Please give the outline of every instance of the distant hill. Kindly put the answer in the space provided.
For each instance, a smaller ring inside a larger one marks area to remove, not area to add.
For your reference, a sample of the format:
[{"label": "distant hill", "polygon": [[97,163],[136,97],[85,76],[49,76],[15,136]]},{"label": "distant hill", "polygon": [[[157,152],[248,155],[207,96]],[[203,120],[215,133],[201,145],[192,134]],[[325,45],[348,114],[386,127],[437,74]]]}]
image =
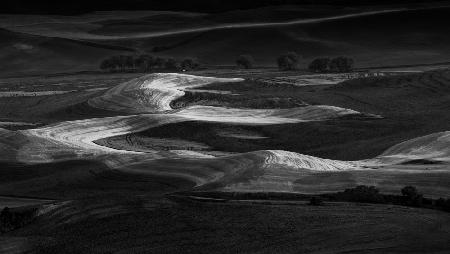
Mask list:
[{"label": "distant hill", "polygon": [[0,76],[14,76],[26,74],[34,74],[89,70],[96,69],[100,60],[112,54],[128,53],[133,52],[133,49],[117,46],[92,42],[40,36],[19,33],[6,30],[0,28],[0,62],[3,62],[0,66]]},{"label": "distant hill", "polygon": [[[274,66],[276,57],[287,51],[296,51],[304,57],[303,64],[308,63],[311,59],[321,56],[329,56],[346,55],[354,57],[359,67],[427,63],[450,60],[450,27],[445,25],[450,12],[450,8],[436,9],[413,10],[314,22],[305,24],[289,24],[272,26],[221,28],[197,32],[175,33],[163,36],[114,40],[109,40],[110,43],[130,47],[160,55],[178,57],[192,56],[197,57],[204,63],[222,65],[233,64],[236,57],[240,54],[247,53],[253,55],[258,65],[269,66]],[[124,31],[130,31],[134,25],[127,25],[125,21],[121,24],[111,24],[95,31],[96,34],[111,35],[120,34]],[[262,11],[258,9],[253,12]]]},{"label": "distant hill", "polygon": [[[345,16],[341,18],[320,19],[324,17],[330,17],[355,13],[355,9],[336,10],[333,14],[327,10],[312,12],[302,9],[273,7],[252,10],[238,11],[210,15],[165,13],[119,19],[115,19],[113,14],[108,19],[88,21],[79,28],[69,22],[61,21],[56,28],[54,23],[39,23],[41,30],[33,29],[36,25],[30,25],[27,30],[22,27],[16,32],[0,29],[0,59],[3,63],[0,68],[0,75],[59,72],[89,70],[97,70],[100,60],[113,55],[145,52],[157,56],[181,58],[186,57],[197,57],[203,65],[232,65],[239,54],[252,54],[256,61],[256,66],[275,66],[277,56],[288,51],[295,51],[303,56],[301,63],[304,68],[315,57],[347,55],[356,59],[356,67],[372,67],[443,62],[450,61],[450,28],[447,24],[450,8],[416,9],[357,16]],[[56,30],[47,34],[33,35],[24,32],[44,31],[47,24]],[[282,23],[296,19],[313,19],[305,23]],[[77,39],[71,39],[71,35],[63,34],[59,35],[59,31],[70,32],[70,28]],[[241,23],[229,25],[231,20],[241,20],[242,16],[248,18]],[[270,17],[268,23],[260,23],[265,17]],[[274,25],[269,22],[279,22]]]}]

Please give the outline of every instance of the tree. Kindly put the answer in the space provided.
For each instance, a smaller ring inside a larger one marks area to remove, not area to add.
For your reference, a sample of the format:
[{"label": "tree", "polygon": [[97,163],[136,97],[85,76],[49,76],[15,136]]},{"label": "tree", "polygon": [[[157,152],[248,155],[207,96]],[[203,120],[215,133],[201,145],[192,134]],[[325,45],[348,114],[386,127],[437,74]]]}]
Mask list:
[{"label": "tree", "polygon": [[161,69],[165,68],[165,66],[166,60],[164,58],[158,57],[157,57],[154,62],[155,67],[159,69]]},{"label": "tree", "polygon": [[149,72],[153,69],[155,60],[154,60],[152,56],[145,54],[138,56],[135,60],[135,64],[136,68],[140,69],[140,71],[145,72]]},{"label": "tree", "polygon": [[200,65],[197,59],[193,58],[186,58],[184,59],[183,59],[180,65],[183,70],[192,70],[197,69]]},{"label": "tree", "polygon": [[100,64],[100,69],[104,71],[112,71],[114,69],[114,65],[111,58],[106,58],[108,59],[104,59]]},{"label": "tree", "polygon": [[254,64],[254,60],[252,56],[250,55],[240,55],[236,60],[237,67],[240,68],[244,69],[248,69],[252,68]]},{"label": "tree", "polygon": [[134,70],[135,68],[135,64],[134,57],[130,55],[126,55],[128,56],[125,56],[124,63],[126,69],[130,70]]},{"label": "tree", "polygon": [[322,73],[329,71],[329,66],[331,61],[330,58],[318,58],[316,59],[315,59],[309,64],[308,69],[313,72],[317,72]]},{"label": "tree", "polygon": [[407,186],[403,188],[402,188],[401,192],[405,200],[405,202],[407,205],[418,206],[418,207],[422,206],[424,200],[423,195],[419,194],[417,190],[414,186]]},{"label": "tree", "polygon": [[300,57],[296,52],[289,52],[287,53],[282,55],[277,58],[277,63],[280,70],[293,70],[297,69]]},{"label": "tree", "polygon": [[119,55],[119,63],[120,69],[123,73],[124,72],[127,66],[127,56],[125,55]]},{"label": "tree", "polygon": [[342,193],[340,194],[343,199],[348,201],[359,202],[379,203],[383,203],[384,199],[382,195],[380,193],[379,195],[379,190],[374,186],[370,186],[360,185],[354,188],[347,189]]},{"label": "tree", "polygon": [[330,71],[335,72],[351,72],[353,69],[354,61],[352,58],[344,57],[340,56],[342,57],[337,57],[332,59],[329,65],[329,67]]},{"label": "tree", "polygon": [[165,66],[164,64],[165,69],[170,70],[176,70],[178,67],[177,61],[173,58],[168,58],[165,62]]},{"label": "tree", "polygon": [[406,197],[411,200],[418,196],[418,192],[416,188],[413,186],[407,186],[403,188],[402,187],[401,192],[404,197]]},{"label": "tree", "polygon": [[119,56],[113,56],[111,59],[112,67],[114,71],[121,70],[122,70],[121,65],[121,57]]}]

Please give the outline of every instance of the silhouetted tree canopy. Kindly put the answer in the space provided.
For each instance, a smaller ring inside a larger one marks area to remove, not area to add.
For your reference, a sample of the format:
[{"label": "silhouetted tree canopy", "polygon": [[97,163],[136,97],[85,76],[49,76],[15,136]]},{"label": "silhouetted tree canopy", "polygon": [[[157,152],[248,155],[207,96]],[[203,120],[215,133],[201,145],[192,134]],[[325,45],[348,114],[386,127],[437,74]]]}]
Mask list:
[{"label": "silhouetted tree canopy", "polygon": [[401,191],[402,195],[410,199],[411,199],[415,198],[418,194],[418,193],[417,189],[413,186],[405,186],[405,187],[401,189]]},{"label": "silhouetted tree canopy", "polygon": [[379,194],[379,190],[374,186],[370,186],[360,185],[354,188],[347,189],[342,193],[341,194],[343,198],[349,201],[361,202],[378,203],[383,202],[383,196]]},{"label": "silhouetted tree canopy", "polygon": [[236,60],[237,67],[240,68],[244,69],[248,69],[252,68],[254,64],[254,60],[252,56],[247,54],[243,55],[240,55]]},{"label": "silhouetted tree canopy", "polygon": [[145,72],[150,72],[154,67],[154,63],[155,61],[153,57],[149,55],[145,54],[141,55],[139,55],[135,60],[135,65],[140,71]]},{"label": "silhouetted tree canopy", "polygon": [[330,58],[318,58],[316,59],[315,59],[309,64],[308,69],[313,72],[324,73],[329,71],[330,69],[330,62],[331,62]]},{"label": "silhouetted tree canopy", "polygon": [[180,65],[180,67],[184,70],[194,70],[200,67],[200,65],[197,59],[193,58],[187,58],[183,59]]},{"label": "silhouetted tree canopy", "polygon": [[287,53],[282,55],[277,58],[277,62],[279,69],[284,71],[289,70],[294,70],[298,68],[299,61],[300,57],[296,52],[289,52]]},{"label": "silhouetted tree canopy", "polygon": [[155,60],[155,67],[161,69],[162,69],[166,66],[165,61],[166,63],[166,59],[159,57],[158,56]]},{"label": "silhouetted tree canopy", "polygon": [[176,60],[173,58],[168,58],[167,60],[166,58],[165,65],[164,64],[165,68],[165,69],[170,70],[174,70],[178,69],[178,65]]},{"label": "silhouetted tree canopy", "polygon": [[353,69],[354,61],[352,58],[346,57],[344,57],[340,56],[342,57],[337,57],[332,59],[329,64],[329,68],[331,72],[341,72],[339,73],[346,72],[351,72]]},{"label": "silhouetted tree canopy", "polygon": [[[138,71],[143,72],[150,72],[156,70],[178,70],[180,64],[176,59],[172,58],[166,58],[158,57],[154,58],[153,56],[146,54],[139,55],[118,55],[110,57],[101,61],[99,68],[104,71],[117,72],[134,72]],[[199,64],[193,57],[188,59],[184,59],[181,64],[190,69],[198,68]]]}]

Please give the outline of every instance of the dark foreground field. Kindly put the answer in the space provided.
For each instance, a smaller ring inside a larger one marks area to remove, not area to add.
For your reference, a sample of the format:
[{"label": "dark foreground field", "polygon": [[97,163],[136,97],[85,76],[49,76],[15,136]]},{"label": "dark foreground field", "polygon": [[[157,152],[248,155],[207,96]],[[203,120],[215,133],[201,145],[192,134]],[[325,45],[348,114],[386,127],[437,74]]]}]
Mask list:
[{"label": "dark foreground field", "polygon": [[450,248],[449,237],[450,214],[431,210],[390,206],[339,203],[316,207],[303,204],[255,204],[250,202],[221,204],[213,203],[185,203],[175,204],[166,200],[150,200],[140,198],[121,200],[112,198],[106,204],[104,200],[91,199],[66,203],[43,216],[28,227],[14,231],[1,238],[0,242],[4,247],[13,246],[26,248],[32,244],[38,246],[36,253],[226,253],[443,253]]}]

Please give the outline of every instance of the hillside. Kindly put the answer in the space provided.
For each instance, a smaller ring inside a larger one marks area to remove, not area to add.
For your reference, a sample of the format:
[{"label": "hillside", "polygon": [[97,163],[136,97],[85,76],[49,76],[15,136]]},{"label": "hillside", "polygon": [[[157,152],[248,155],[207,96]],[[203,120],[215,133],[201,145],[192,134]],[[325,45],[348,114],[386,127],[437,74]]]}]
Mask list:
[{"label": "hillside", "polygon": [[[232,11],[220,14],[152,13],[140,13],[135,17],[121,13],[116,20],[113,15],[86,16],[86,19],[79,18],[61,19],[56,23],[43,20],[36,23],[20,22],[21,26],[1,25],[5,28],[29,34],[39,34],[39,37],[2,31],[1,36],[5,45],[2,50],[3,59],[21,59],[0,69],[0,75],[36,72],[57,72],[87,70],[97,70],[98,63],[107,56],[121,54],[133,54],[133,50],[140,52],[144,51],[157,56],[168,56],[177,58],[196,57],[205,65],[234,65],[234,61],[237,56],[244,53],[253,54],[258,66],[275,66],[275,60],[277,56],[288,51],[296,51],[304,57],[300,65],[305,66],[311,59],[321,56],[349,55],[355,58],[358,67],[366,67],[411,64],[421,64],[450,61],[450,29],[446,24],[450,8],[435,8],[388,11],[380,9],[373,11],[365,9],[318,9],[313,11],[303,8],[264,7],[259,9],[240,11]],[[77,40],[62,40],[63,37]]]},{"label": "hillside", "polygon": [[196,56],[205,63],[214,64],[232,64],[237,55],[245,53],[252,54],[259,65],[274,66],[276,57],[287,51],[296,51],[304,57],[304,63],[308,62],[313,58],[320,56],[348,55],[353,56],[360,67],[371,66],[395,65],[399,64],[426,63],[448,60],[450,53],[449,40],[450,29],[444,24],[450,9],[431,9],[379,14],[311,23],[273,26],[249,27],[218,29],[196,33],[176,34],[161,37],[145,39],[132,39],[115,42],[125,45],[136,45],[138,40],[141,48],[149,50],[155,47],[167,46],[168,50],[159,53],[163,55],[176,56]]},{"label": "hillside", "polygon": [[5,64],[0,65],[0,76],[15,76],[46,73],[73,72],[85,70],[96,70],[101,59],[113,54],[128,53],[132,53],[133,49],[95,42],[91,42],[79,40],[32,35],[0,29],[0,61]]}]

